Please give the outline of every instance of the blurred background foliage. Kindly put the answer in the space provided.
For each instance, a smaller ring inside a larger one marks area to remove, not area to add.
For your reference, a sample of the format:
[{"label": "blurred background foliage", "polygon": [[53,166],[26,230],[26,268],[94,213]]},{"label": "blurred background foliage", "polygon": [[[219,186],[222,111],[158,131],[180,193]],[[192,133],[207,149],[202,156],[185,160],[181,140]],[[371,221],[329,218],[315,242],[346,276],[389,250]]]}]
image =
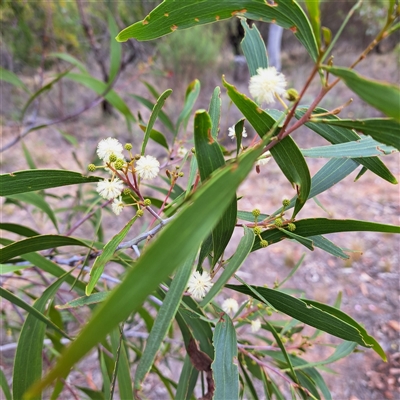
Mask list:
[{"label": "blurred background foliage", "polygon": [[[33,68],[38,67],[41,63],[43,53],[56,52],[65,52],[75,56],[84,62],[89,62],[90,48],[82,28],[81,19],[76,0],[49,1],[45,0],[30,1],[22,0],[12,0],[0,2],[1,66],[14,72],[19,72],[28,67]],[[216,65],[211,65],[217,57],[221,44],[227,41],[227,23],[214,24],[201,36],[196,29],[169,36],[160,42],[147,42],[146,47],[157,51],[163,67],[170,73],[175,74],[192,75],[191,71],[199,73]],[[109,1],[84,1],[83,8],[98,44],[103,50],[108,48],[109,36],[107,32],[106,16],[110,10],[120,28],[141,19],[161,1],[131,0],[119,2]],[[363,46],[375,35],[385,19],[385,0],[369,0],[357,11],[352,24],[348,25],[346,33],[343,37],[354,45]],[[344,17],[354,4],[355,0],[346,0],[338,2],[326,1],[321,3],[322,24],[334,31],[338,29]],[[283,41],[283,51],[298,44],[290,31],[286,31]],[[398,36],[394,35],[377,49],[383,52],[392,50],[398,41]],[[261,24],[261,32],[265,39],[268,34],[268,24]],[[47,61],[45,66],[51,69],[52,63]]]}]

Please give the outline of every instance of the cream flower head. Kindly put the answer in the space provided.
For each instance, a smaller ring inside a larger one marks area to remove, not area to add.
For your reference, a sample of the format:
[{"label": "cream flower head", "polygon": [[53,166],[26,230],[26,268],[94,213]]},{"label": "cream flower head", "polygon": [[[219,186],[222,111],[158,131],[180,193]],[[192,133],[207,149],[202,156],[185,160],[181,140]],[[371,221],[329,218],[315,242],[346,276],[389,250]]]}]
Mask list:
[{"label": "cream flower head", "polygon": [[234,314],[238,311],[239,307],[238,303],[235,299],[231,298],[229,298],[225,300],[224,301],[222,304],[222,308],[225,313],[230,314]]},{"label": "cream flower head", "polygon": [[[228,136],[233,140],[234,140],[236,136],[235,129],[235,125],[234,125],[230,127],[229,126],[228,132]],[[245,127],[243,127],[242,133],[242,137],[247,137],[247,133]]]},{"label": "cream flower head", "polygon": [[285,77],[282,73],[278,72],[275,67],[269,67],[267,68],[257,68],[257,74],[250,77],[249,89],[251,96],[260,104],[265,103],[270,104],[275,102],[276,95],[283,96],[286,92],[285,88],[287,84]]},{"label": "cream flower head", "polygon": [[124,188],[123,183],[120,179],[116,178],[112,180],[105,180],[98,182],[96,191],[100,194],[101,197],[108,200],[114,199],[119,196]]},{"label": "cream flower head", "polygon": [[98,145],[97,148],[97,153],[98,157],[106,163],[110,161],[109,160],[110,155],[114,154],[117,158],[124,159],[123,153],[123,147],[122,145],[117,139],[109,137],[109,138],[101,140]]},{"label": "cream flower head", "polygon": [[261,327],[261,322],[259,318],[256,319],[251,321],[251,330],[254,334],[255,333],[259,331]]},{"label": "cream flower head", "polygon": [[183,158],[185,157],[188,151],[184,146],[180,146],[178,150],[177,149],[177,153],[178,157]]},{"label": "cream flower head", "polygon": [[266,165],[270,160],[271,159],[271,155],[270,151],[267,151],[263,153],[257,161],[256,164],[258,166]]},{"label": "cream flower head", "polygon": [[111,205],[112,211],[118,216],[122,211],[124,207],[124,203],[123,203],[120,195],[119,197],[114,199],[113,203]]},{"label": "cream flower head", "polygon": [[207,271],[203,271],[201,275],[198,271],[194,271],[191,276],[188,283],[188,291],[194,299],[198,300],[202,300],[209,291],[213,285],[211,278]]},{"label": "cream flower head", "polygon": [[159,162],[158,161],[155,157],[149,155],[147,156],[143,156],[136,162],[135,169],[139,177],[143,179],[152,179],[156,177],[159,172],[160,166]]}]

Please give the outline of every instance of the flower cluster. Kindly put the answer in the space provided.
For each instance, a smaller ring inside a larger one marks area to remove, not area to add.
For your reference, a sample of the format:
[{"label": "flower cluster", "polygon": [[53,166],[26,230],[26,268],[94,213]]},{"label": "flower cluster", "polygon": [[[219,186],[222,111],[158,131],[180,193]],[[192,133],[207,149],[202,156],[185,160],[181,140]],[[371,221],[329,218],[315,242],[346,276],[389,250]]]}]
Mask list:
[{"label": "flower cluster", "polygon": [[[132,187],[132,183],[128,177],[129,172],[140,179],[154,179],[158,174],[160,170],[160,165],[158,161],[155,157],[149,155],[143,156],[132,156],[131,150],[133,146],[129,143],[124,146],[115,138],[109,137],[102,140],[98,143],[96,154],[105,164],[101,167],[97,167],[91,163],[88,170],[94,172],[96,168],[103,168],[111,174],[111,178],[98,182],[96,189],[100,196],[107,200],[113,200],[111,207],[113,212],[118,216],[126,205],[122,200],[121,195],[127,185]],[[126,160],[123,153],[124,148],[129,152],[130,160]],[[137,187],[135,187],[136,191],[138,193]],[[134,179],[135,183],[136,186],[136,179]]]},{"label": "flower cluster", "polygon": [[278,72],[275,67],[270,67],[266,68],[257,68],[257,74],[252,76],[250,80],[249,86],[249,90],[252,97],[260,104],[267,103],[265,104],[270,104],[274,103],[276,98],[286,94],[286,90],[285,88],[287,84],[285,77],[282,73]]},{"label": "flower cluster", "polygon": [[202,300],[209,291],[213,285],[211,278],[208,272],[204,271],[202,273],[196,271],[191,274],[188,284],[188,291],[194,299],[198,300]]},{"label": "flower cluster", "polygon": [[[235,128],[235,125],[229,127],[228,131],[228,135],[233,141],[236,137]],[[247,133],[245,127],[243,127],[242,133],[242,137],[247,137]]]}]

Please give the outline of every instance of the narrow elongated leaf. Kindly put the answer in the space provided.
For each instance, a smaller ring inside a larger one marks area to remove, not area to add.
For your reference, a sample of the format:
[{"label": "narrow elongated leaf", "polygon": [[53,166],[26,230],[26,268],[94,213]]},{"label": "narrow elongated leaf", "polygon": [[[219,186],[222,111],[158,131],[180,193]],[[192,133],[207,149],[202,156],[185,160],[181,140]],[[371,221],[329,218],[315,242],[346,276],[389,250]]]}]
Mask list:
[{"label": "narrow elongated leaf", "polygon": [[326,70],[342,79],[346,85],[362,99],[366,102],[382,112],[388,116],[400,121],[399,105],[400,103],[400,90],[398,86],[379,81],[367,79],[350,69],[346,68],[323,66]]},{"label": "narrow elongated leaf", "polygon": [[188,85],[185,96],[185,100],[183,109],[179,115],[176,123],[175,138],[178,133],[181,125],[183,122],[183,124],[186,129],[187,122],[189,118],[195,103],[199,95],[200,91],[200,81],[196,79]]},{"label": "narrow elongated leaf", "polygon": [[[312,122],[328,124],[332,126],[338,126],[350,129],[354,129],[370,136],[378,142],[380,143],[384,143],[389,146],[392,146],[399,150],[400,150],[400,124],[393,119],[381,119],[375,118],[377,119],[352,120],[330,119],[313,120]],[[378,149],[385,154],[388,150],[386,147],[381,145]],[[365,139],[366,140],[372,140],[369,138]],[[389,152],[393,152],[390,149],[389,147]]]},{"label": "narrow elongated leaf", "polygon": [[62,305],[57,305],[56,308],[57,309],[61,310],[66,309],[79,308],[84,306],[89,305],[97,304],[104,301],[106,299],[110,292],[108,291],[104,291],[106,292],[100,292],[92,294],[88,296],[79,297],[79,298],[73,300]]},{"label": "narrow elongated leaf", "polygon": [[[36,266],[42,270],[58,278],[64,275],[66,271],[58,265],[37,253],[28,253],[20,257],[30,262],[31,264]],[[65,280],[70,286],[74,286],[74,290],[79,293],[83,295],[85,289],[85,285],[81,281],[77,280],[74,276],[68,275]]]},{"label": "narrow elongated leaf", "polygon": [[348,259],[349,257],[343,250],[332,242],[321,235],[317,235],[315,236],[310,236],[309,239],[311,239],[315,247],[317,247],[335,256],[335,257],[339,257],[343,259]]},{"label": "narrow elongated leaf", "polygon": [[263,39],[255,24],[254,23],[250,29],[245,19],[241,18],[241,23],[244,29],[245,35],[241,43],[241,46],[247,62],[250,74],[250,76],[257,75],[257,68],[268,68],[268,63],[267,50]]},{"label": "narrow elongated leaf", "polygon": [[0,386],[2,390],[5,397],[5,400],[12,400],[12,398],[9,386],[8,385],[7,379],[4,373],[2,367],[0,370]]},{"label": "narrow elongated leaf", "polygon": [[134,388],[140,390],[142,381],[150,370],[159,349],[168,331],[178,309],[182,295],[186,288],[192,269],[196,254],[189,256],[185,263],[178,270],[163,301],[163,303],[159,310],[152,329],[148,338],[145,349],[137,367],[134,383]]},{"label": "narrow elongated leaf", "polygon": [[189,400],[191,398],[198,376],[198,372],[193,366],[188,355],[185,358],[181,373],[179,380],[178,385],[176,392],[175,399]]},{"label": "narrow elongated leaf", "polygon": [[[346,340],[355,342],[365,347],[370,347],[380,355],[383,360],[386,360],[386,356],[383,350],[377,341],[371,336],[367,332],[364,328],[349,316],[336,308],[305,299],[298,299],[277,290],[269,289],[262,287],[253,287],[256,291],[274,307],[278,310],[296,319],[339,338]],[[264,303],[262,298],[258,296],[246,286],[242,285],[227,285],[228,288],[251,296]]]},{"label": "narrow elongated leaf", "polygon": [[[162,146],[168,150],[169,150],[169,147],[166,139],[164,135],[160,132],[154,129],[152,129],[149,136],[150,138],[151,139]],[[139,124],[139,127],[143,130],[141,131],[146,132],[147,126],[143,124]]]},{"label": "narrow elongated leaf", "polygon": [[[400,233],[400,226],[382,224],[358,220],[336,220],[324,218],[314,218],[312,219],[305,219],[296,221],[296,234],[305,237],[311,237],[330,233],[360,231],[366,231],[388,233]],[[276,243],[284,239],[283,234],[277,229],[270,229],[272,230],[267,230],[261,233],[261,237],[266,240],[271,244]],[[256,238],[252,251],[260,249],[260,241]]]},{"label": "narrow elongated leaf", "polygon": [[[219,145],[211,136],[211,119],[206,111],[202,110],[196,112],[195,117],[194,139],[197,159],[200,176],[203,182],[208,179],[212,172],[225,164],[225,161]],[[214,229],[212,233],[213,241],[213,265],[215,265],[220,257],[223,253],[233,233],[236,224],[237,204],[236,195],[232,196],[230,205],[223,215],[219,223]]]},{"label": "narrow elongated leaf", "polygon": [[[255,222],[256,220],[256,219],[252,212],[238,210],[237,217],[238,219],[250,222]],[[270,215],[264,214],[260,214],[257,219],[257,221],[261,221],[267,218]]]},{"label": "narrow elongated leaf", "polygon": [[115,368],[117,376],[120,399],[133,400],[133,391],[130,373],[130,366],[123,338],[118,328],[116,328],[110,333],[112,350],[116,364]]},{"label": "narrow elongated leaf", "polygon": [[292,239],[296,241],[306,247],[310,250],[312,251],[314,250],[314,246],[312,240],[309,239],[296,234],[288,230],[281,228],[278,227],[279,230],[290,239]]},{"label": "narrow elongated leaf", "polygon": [[238,155],[242,146],[241,146],[245,119],[243,118],[236,123],[234,127],[235,131],[236,143],[237,143],[236,148],[236,154]]},{"label": "narrow elongated leaf", "polygon": [[[301,149],[303,156],[315,158],[347,158],[368,157],[385,155],[397,152],[396,148],[382,144],[383,143],[378,142],[370,137],[366,137],[358,141],[326,146],[322,146],[308,149]],[[400,146],[400,129],[398,141]]]},{"label": "narrow elongated leaf", "polygon": [[311,187],[311,176],[304,158],[296,144],[290,136],[287,136],[270,149],[271,153],[281,170],[296,190],[298,194],[294,208],[293,215],[293,219],[304,205],[309,196]]},{"label": "narrow elongated leaf", "polygon": [[27,92],[29,92],[29,90],[27,87],[20,79],[17,75],[10,71],[1,67],[0,68],[0,80],[4,81],[22,89]]},{"label": "narrow elongated leaf", "polygon": [[237,361],[237,345],[236,332],[232,322],[228,315],[223,314],[217,324],[215,330],[213,339],[215,350],[215,358],[212,364],[212,368],[215,384],[214,400],[224,400],[228,399],[232,400],[239,399],[239,377]]},{"label": "narrow elongated leaf", "polygon": [[108,84],[90,76],[84,74],[68,73],[67,78],[75,82],[79,83],[93,91],[99,95],[103,95],[105,92],[104,98],[114,107],[123,114],[126,120],[128,127],[130,127],[131,122],[136,122],[135,118],[132,114],[130,110],[123,99],[112,89],[106,93],[108,88]]},{"label": "narrow elongated leaf", "polygon": [[223,76],[223,86],[227,89],[227,93],[230,98],[233,102],[246,118],[253,127],[260,137],[262,137],[269,132],[276,122],[275,119],[266,112],[259,107],[256,103],[243,94],[238,91],[234,86],[229,84]]},{"label": "narrow elongated leaf", "polygon": [[310,17],[310,21],[314,35],[316,39],[318,47],[320,47],[321,43],[321,27],[320,12],[320,8],[319,4],[320,0],[305,0],[305,3]]},{"label": "narrow elongated leaf", "polygon": [[223,272],[216,282],[215,282],[210,290],[200,304],[201,307],[205,307],[219,292],[233,275],[240,267],[243,263],[247,257],[251,250],[253,246],[255,237],[254,232],[250,228],[244,227],[244,235],[241,240],[234,254],[225,267]]},{"label": "narrow elongated leaf", "polygon": [[49,218],[57,230],[58,231],[57,219],[53,211],[49,205],[42,196],[36,193],[21,193],[19,194],[6,196],[9,198],[33,205],[45,213]]},{"label": "narrow elongated leaf", "polygon": [[170,95],[173,91],[170,89],[168,89],[161,94],[153,108],[149,121],[148,125],[147,125],[144,138],[142,144],[141,155],[145,155],[145,149],[149,138],[155,122],[156,122],[159,113],[162,108],[163,107],[166,100]]},{"label": "narrow elongated leaf", "polygon": [[63,53],[53,52],[48,55],[48,57],[55,57],[61,59],[70,63],[78,68],[81,72],[85,74],[89,74],[85,65],[76,58],[69,54],[65,53]]},{"label": "narrow elongated leaf", "polygon": [[[175,130],[174,126],[172,122],[165,112],[161,111],[160,109],[158,116],[160,120],[164,125],[170,132],[174,132]],[[154,108],[155,104],[145,98],[142,97],[137,95],[131,94],[130,96],[132,97],[151,111]]]},{"label": "narrow elongated leaf", "polygon": [[219,86],[218,86],[214,89],[210,104],[208,112],[210,116],[212,125],[212,129],[211,134],[214,140],[217,140],[219,129],[220,122],[221,106],[221,91]]},{"label": "narrow elongated leaf", "polygon": [[110,55],[109,57],[110,61],[109,78],[109,82],[112,82],[118,74],[120,68],[122,55],[122,47],[120,43],[114,39],[118,32],[118,27],[114,18],[111,12],[108,12],[107,14],[109,34],[110,34]]},{"label": "narrow elongated leaf", "polygon": [[181,2],[170,0],[165,0],[144,19],[126,28],[118,34],[117,40],[124,41],[134,38],[140,41],[151,40],[169,34],[178,29],[184,29],[196,26],[230,18],[234,16],[243,16],[249,19],[276,23],[285,28],[291,29],[299,40],[305,47],[313,59],[317,60],[318,52],[317,43],[308,20],[300,6],[295,2],[278,0],[271,4],[262,0],[234,0],[224,1],[206,0],[202,1],[188,0]]},{"label": "narrow elongated leaf", "polygon": [[31,306],[27,303],[15,295],[11,292],[1,287],[0,288],[0,296],[18,307],[22,308],[34,317],[43,322],[49,327],[53,329],[61,335],[66,338],[70,339],[70,337],[55,324],[36,308]]},{"label": "narrow elongated leaf", "polygon": [[[354,130],[338,126],[311,122],[309,122],[305,125],[333,144],[343,143],[360,140],[361,138]],[[378,157],[367,157],[365,158],[356,158],[354,160],[367,168],[377,175],[391,183],[396,184],[397,180]],[[296,112],[296,118],[300,118],[306,111],[307,107],[300,107]],[[324,120],[335,121],[339,120],[338,116],[332,115],[324,116]],[[314,110],[314,114],[325,114],[327,110],[319,107]]]},{"label": "narrow elongated leaf", "polygon": [[0,229],[15,233],[22,236],[28,237],[40,235],[41,234],[36,231],[35,231],[28,227],[16,224],[10,223],[1,223],[0,221]]},{"label": "narrow elongated leaf", "polygon": [[[254,162],[263,150],[259,149],[246,152],[231,164],[216,173],[214,177],[195,192],[191,198],[191,202],[162,230],[155,241],[149,245],[136,263],[135,267],[128,271],[122,283],[112,291],[107,300],[95,310],[90,321],[86,324],[78,337],[64,352],[55,365],[41,381],[37,383],[30,389],[28,397],[33,397],[54,380],[68,372],[73,365],[77,362],[94,346],[105,337],[107,333],[139,307],[147,296],[172,272],[187,259],[187,254],[196,251],[209,232],[218,221],[230,203],[230,196],[233,196],[237,188],[250,171]],[[106,319],[108,324],[103,324]],[[190,220],[191,224],[186,223]]]},{"label": "narrow elongated leaf", "polygon": [[0,249],[0,263],[4,263],[9,260],[17,256],[21,256],[25,254],[47,249],[64,246],[80,246],[89,247],[87,244],[80,240],[65,236],[57,235],[40,235],[21,240],[8,245]]},{"label": "narrow elongated leaf", "polygon": [[21,112],[21,120],[23,120],[25,114],[28,108],[37,97],[46,92],[52,89],[53,85],[55,84],[70,72],[68,70],[56,75],[57,76],[48,83],[42,87],[33,94],[32,94],[28,100],[25,104]]},{"label": "narrow elongated leaf", "polygon": [[327,359],[315,362],[309,362],[301,363],[293,368],[296,369],[302,369],[312,367],[318,367],[324,365],[330,364],[350,355],[353,352],[357,345],[357,343],[348,341],[345,341],[338,345],[334,353],[330,356]]},{"label": "narrow elongated leaf", "polygon": [[85,176],[77,172],[61,170],[45,170],[32,170],[20,171],[8,174],[4,174],[0,175],[0,196],[5,196],[45,189],[76,184],[99,182],[103,178],[92,176]]},{"label": "narrow elongated leaf", "polygon": [[86,288],[85,292],[87,296],[91,294],[102,274],[104,270],[105,266],[112,258],[118,246],[123,240],[133,224],[136,220],[138,216],[135,216],[125,225],[123,229],[112,238],[104,247],[103,251],[100,256],[96,257],[95,261],[91,269],[90,274],[90,278]]},{"label": "narrow elongated leaf", "polygon": [[[42,370],[42,357],[43,343],[45,332],[46,324],[30,313],[24,323],[19,338],[15,357],[13,373],[13,399],[23,399],[25,393],[30,386],[41,378]],[[46,289],[41,296],[35,302],[33,306],[38,312],[43,313],[49,300],[53,298],[61,284],[62,284],[68,274],[66,274],[57,280]],[[37,393],[32,399],[41,399],[40,393]]]}]

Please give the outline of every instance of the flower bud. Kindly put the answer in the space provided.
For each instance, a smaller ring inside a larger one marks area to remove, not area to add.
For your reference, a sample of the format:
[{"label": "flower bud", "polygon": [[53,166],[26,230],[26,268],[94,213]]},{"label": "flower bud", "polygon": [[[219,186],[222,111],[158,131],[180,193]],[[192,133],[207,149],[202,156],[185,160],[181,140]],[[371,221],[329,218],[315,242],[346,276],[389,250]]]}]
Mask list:
[{"label": "flower bud", "polygon": [[261,240],[260,243],[261,247],[265,248],[266,247],[268,246],[268,241],[266,240]]},{"label": "flower bud", "polygon": [[283,226],[283,222],[282,218],[276,218],[274,222],[274,225],[278,227],[282,227]]},{"label": "flower bud", "polygon": [[296,225],[293,223],[288,223],[287,227],[289,231],[290,231],[292,232],[296,230]]},{"label": "flower bud", "polygon": [[141,157],[141,155],[139,154],[135,154],[134,158],[135,160],[139,160]]},{"label": "flower bud", "polygon": [[151,200],[149,199],[145,199],[143,203],[145,207],[146,206],[150,206],[151,204]]},{"label": "flower bud", "polygon": [[125,188],[122,193],[124,194],[122,195],[128,195],[132,192],[131,191],[129,188]]},{"label": "flower bud", "polygon": [[285,207],[288,207],[290,205],[290,201],[289,199],[285,199],[282,201],[282,205]]},{"label": "flower bud", "polygon": [[90,164],[88,165],[88,169],[90,172],[94,172],[96,170],[96,166],[94,164]]},{"label": "flower bud", "polygon": [[117,156],[114,154],[110,154],[109,158],[109,162],[115,162],[117,160]]},{"label": "flower bud", "polygon": [[136,216],[140,218],[140,216],[141,218],[144,214],[143,210],[139,209],[141,210],[137,210],[136,215]]},{"label": "flower bud", "polygon": [[253,228],[253,231],[255,235],[260,235],[262,231],[262,229],[258,226],[257,226]]},{"label": "flower bud", "polygon": [[254,209],[253,211],[252,209],[252,214],[254,217],[258,217],[261,213],[259,209]]},{"label": "flower bud", "polygon": [[126,143],[125,146],[124,146],[127,151],[130,151],[133,147],[131,143]]},{"label": "flower bud", "polygon": [[116,170],[120,170],[124,167],[125,163],[125,161],[121,159],[117,159],[115,162],[114,166]]},{"label": "flower bud", "polygon": [[289,101],[294,102],[298,100],[299,96],[299,95],[296,89],[292,88],[286,91],[286,97]]}]

